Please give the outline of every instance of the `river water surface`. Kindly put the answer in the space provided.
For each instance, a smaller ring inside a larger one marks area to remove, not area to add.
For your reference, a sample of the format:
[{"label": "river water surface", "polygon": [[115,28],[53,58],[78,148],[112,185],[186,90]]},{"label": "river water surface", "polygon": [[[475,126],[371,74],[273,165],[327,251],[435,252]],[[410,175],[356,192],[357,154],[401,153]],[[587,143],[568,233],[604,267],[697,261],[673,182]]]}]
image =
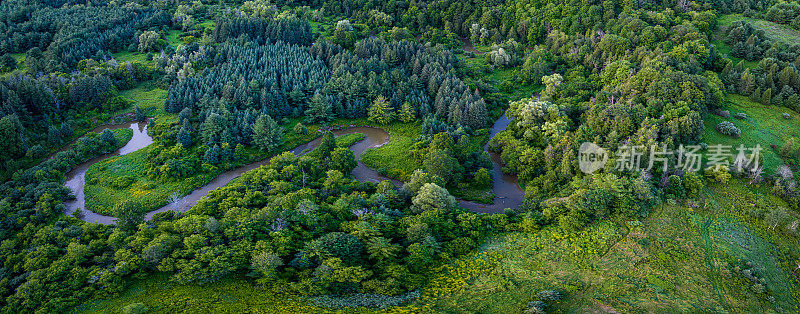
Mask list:
[{"label": "river water surface", "polygon": [[[67,207],[66,214],[71,214],[78,208],[82,209],[82,219],[88,222],[93,222],[105,224],[114,224],[115,217],[102,215],[85,210],[85,200],[84,189],[86,172],[91,165],[110,157],[128,154],[152,144],[153,140],[147,133],[146,124],[130,123],[126,124],[100,127],[94,131],[98,133],[105,129],[114,129],[128,127],[134,131],[133,138],[126,145],[115,152],[97,157],[81,164],[67,174],[67,180],[64,185],[71,189],[76,199],[65,204]],[[501,170],[501,159],[496,153],[490,152],[493,165],[492,173],[493,183],[492,191],[495,195],[494,204],[489,205],[466,201],[459,201],[461,206],[472,211],[490,213],[500,212],[506,208],[515,208],[521,204],[524,195],[517,183],[516,176],[503,174]],[[390,137],[388,133],[382,129],[371,127],[350,127],[346,129],[332,131],[337,136],[356,133],[361,133],[365,135],[364,139],[350,147],[359,163],[353,172],[355,179],[362,181],[379,182],[385,180],[390,180],[397,186],[402,186],[402,182],[380,175],[377,171],[366,166],[360,161],[360,157],[367,149],[379,147],[389,142]],[[188,210],[211,191],[224,186],[244,173],[269,163],[269,158],[261,161],[253,163],[224,172],[205,185],[174,202],[147,214],[145,219],[150,219],[154,214],[170,210],[181,212]],[[321,136],[310,142],[296,147],[291,150],[295,155],[301,155],[317,147],[321,140]],[[511,121],[504,115],[496,121],[490,131],[490,138],[506,128]]]},{"label": "river water surface", "polygon": [[77,199],[65,202],[66,210],[65,214],[70,215],[77,209],[81,207],[82,215],[80,218],[88,222],[94,222],[106,224],[112,224],[115,218],[98,214],[85,210],[85,196],[84,192],[85,182],[85,175],[90,166],[98,162],[114,156],[119,156],[131,153],[147,146],[153,143],[153,139],[147,134],[147,127],[146,123],[133,122],[124,124],[100,126],[91,132],[99,133],[106,129],[116,129],[129,128],[133,130],[133,135],[130,141],[124,146],[114,152],[96,157],[81,164],[66,174],[66,181],[64,185],[69,188]]}]

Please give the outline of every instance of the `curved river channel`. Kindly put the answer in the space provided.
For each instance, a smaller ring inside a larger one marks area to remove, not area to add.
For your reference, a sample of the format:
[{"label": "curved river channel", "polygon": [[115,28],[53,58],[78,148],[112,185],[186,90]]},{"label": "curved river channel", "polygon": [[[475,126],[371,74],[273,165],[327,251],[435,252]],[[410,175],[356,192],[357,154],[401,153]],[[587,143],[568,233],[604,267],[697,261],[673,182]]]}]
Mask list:
[{"label": "curved river channel", "polygon": [[[133,132],[133,137],[125,146],[114,152],[97,157],[79,165],[66,175],[67,181],[63,184],[70,189],[77,199],[66,202],[66,214],[71,215],[76,209],[81,208],[84,215],[80,218],[85,221],[106,224],[113,224],[116,218],[95,213],[85,209],[85,197],[84,193],[85,175],[90,166],[109,157],[124,155],[141,149],[153,143],[153,139],[147,134],[146,124],[140,124],[135,122],[126,124],[102,126],[92,131],[98,133],[105,129],[131,128]],[[463,200],[459,201],[461,207],[477,212],[491,213],[500,212],[506,208],[515,208],[521,204],[524,195],[517,183],[516,176],[502,173],[500,156],[490,151],[493,167],[492,172],[493,182],[494,204],[482,204]],[[381,175],[376,171],[364,165],[360,160],[360,156],[368,149],[382,146],[389,142],[389,134],[382,129],[373,127],[350,127],[345,129],[332,131],[336,136],[355,133],[361,133],[365,135],[364,140],[358,142],[350,147],[359,163],[352,173],[356,180],[363,181],[379,182],[385,180],[390,180],[397,186],[402,186],[402,182]],[[147,214],[145,219],[149,219],[156,213],[172,210],[182,212],[188,210],[211,191],[224,186],[244,173],[269,163],[269,158],[264,160],[246,165],[224,172],[205,185],[193,191],[179,200]],[[309,142],[290,150],[296,155],[300,155],[317,147],[321,140],[321,136]],[[496,121],[490,131],[490,138],[506,128],[511,121],[504,115]]]}]

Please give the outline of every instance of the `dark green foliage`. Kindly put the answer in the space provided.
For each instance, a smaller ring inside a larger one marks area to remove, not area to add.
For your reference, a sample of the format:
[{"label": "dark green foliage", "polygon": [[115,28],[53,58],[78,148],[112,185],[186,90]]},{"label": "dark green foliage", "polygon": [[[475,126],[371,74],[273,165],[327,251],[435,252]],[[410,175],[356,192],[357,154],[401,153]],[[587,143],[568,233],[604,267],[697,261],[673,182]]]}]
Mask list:
[{"label": "dark green foliage", "polygon": [[139,106],[135,106],[134,112],[136,121],[143,122],[144,122],[147,120],[147,116],[146,115]]},{"label": "dark green foliage", "polygon": [[463,167],[460,165],[458,160],[450,155],[446,150],[434,150],[429,152],[423,163],[423,166],[426,172],[444,179],[449,184],[459,182],[463,173]]},{"label": "dark green foliage", "polygon": [[22,131],[19,121],[15,115],[8,115],[0,119],[0,135],[3,139],[0,144],[0,161],[4,162],[13,158],[19,157],[21,155],[25,152],[23,144],[20,135]]},{"label": "dark green foliage", "polygon": [[116,217],[118,226],[124,230],[133,230],[136,226],[144,221],[145,212],[141,205],[132,201],[124,201],[115,205],[113,210],[114,214],[114,217]]},{"label": "dark green foliage", "polygon": [[333,120],[334,116],[332,111],[332,107],[328,99],[324,95],[317,91],[311,99],[307,109],[305,110],[304,115],[305,115],[304,122],[309,123],[325,123]]},{"label": "dark green foliage", "polygon": [[394,296],[390,296],[378,294],[371,294],[355,293],[344,296],[336,296],[326,295],[312,298],[315,305],[320,307],[336,309],[355,308],[368,308],[387,309],[405,304],[414,300],[420,296],[421,292],[417,290]]},{"label": "dark green foliage", "polygon": [[193,143],[191,134],[190,127],[189,127],[185,125],[180,128],[177,139],[177,141],[186,148],[190,147]]},{"label": "dark green foliage", "polygon": [[277,122],[267,115],[261,115],[255,122],[253,126],[252,141],[257,148],[267,151],[270,151],[281,145],[284,135],[283,128],[278,125]]},{"label": "dark green foliage", "polygon": [[[485,102],[476,90],[470,89],[459,77],[457,70],[463,66],[455,55],[441,47],[432,47],[409,41],[388,43],[381,40],[369,38],[356,43],[352,53],[323,41],[311,47],[311,53],[324,59],[334,74],[322,92],[333,97],[332,105],[334,114],[339,117],[354,118],[368,116],[368,110],[381,95],[389,103],[379,102],[381,109],[374,112],[390,118],[389,112],[399,112],[404,104],[409,103],[407,111],[414,115],[424,118],[436,116],[453,125],[461,125],[476,128],[484,127],[486,123],[487,111]],[[384,122],[392,119],[380,119]]]},{"label": "dark green foliage", "polygon": [[203,159],[205,163],[207,163],[213,165],[220,163],[221,155],[221,150],[219,146],[218,145],[214,145],[206,151]]},{"label": "dark green foliage", "polygon": [[[54,3],[13,0],[3,1],[0,7],[0,18],[7,26],[0,30],[0,52],[25,52],[32,48],[39,49],[40,53],[33,54],[34,59],[26,60],[28,70],[34,73],[41,71],[65,71],[76,66],[81,59],[95,58],[99,51],[100,55],[120,51],[129,44],[136,41],[136,32],[145,28],[166,26],[170,25],[170,14],[151,8],[139,8],[107,5],[87,6],[73,6],[62,8],[58,1]],[[52,58],[52,63],[40,57],[45,48],[48,58]]]},{"label": "dark green foliage", "polygon": [[330,153],[330,159],[329,161],[331,169],[338,170],[344,174],[348,174],[352,172],[357,166],[357,162],[353,153],[350,149],[346,148],[337,148]]},{"label": "dark green foliage", "polygon": [[11,71],[17,68],[17,62],[13,57],[8,54],[3,54],[1,55],[0,56],[0,73],[10,72]]},{"label": "dark green foliage", "polygon": [[352,235],[340,232],[331,232],[321,237],[317,240],[312,245],[321,257],[325,258],[334,257],[339,258],[348,263],[353,263],[362,257],[364,253],[364,245],[359,239]]},{"label": "dark green foliage", "polygon": [[117,145],[116,140],[114,134],[111,130],[107,129],[105,129],[100,135],[100,140],[105,143],[107,147],[112,147]]},{"label": "dark green foliage", "polygon": [[[206,61],[216,65],[205,70],[204,75],[196,75],[176,82],[170,86],[165,104],[165,110],[174,113],[183,112],[186,108],[191,110],[181,114],[181,119],[192,118],[193,113],[197,115],[196,119],[204,122],[200,129],[203,142],[209,145],[221,143],[240,144],[250,145],[253,134],[253,125],[261,115],[267,115],[276,120],[289,116],[298,116],[302,111],[305,103],[292,101],[289,96],[294,91],[304,95],[322,87],[327,78],[326,65],[314,58],[301,48],[280,42],[261,46],[247,45],[247,47],[231,44],[223,44],[211,49],[214,53],[203,54]],[[333,116],[327,116],[319,119],[330,120]],[[221,106],[227,109],[220,111]],[[187,50],[182,53],[191,53]]]},{"label": "dark green foliage", "polygon": [[213,39],[218,42],[224,42],[230,39],[235,39],[243,35],[247,36],[251,39],[260,44],[269,43],[275,43],[279,41],[289,44],[307,46],[311,44],[313,38],[310,25],[307,21],[295,18],[268,19],[260,17],[251,17],[243,15],[227,15],[216,19],[215,26],[212,35]]},{"label": "dark green foliage", "polygon": [[331,154],[336,148],[336,142],[334,134],[330,131],[326,131],[323,135],[320,142],[319,146],[315,149],[315,153],[317,153],[319,157],[324,158],[328,158]]}]

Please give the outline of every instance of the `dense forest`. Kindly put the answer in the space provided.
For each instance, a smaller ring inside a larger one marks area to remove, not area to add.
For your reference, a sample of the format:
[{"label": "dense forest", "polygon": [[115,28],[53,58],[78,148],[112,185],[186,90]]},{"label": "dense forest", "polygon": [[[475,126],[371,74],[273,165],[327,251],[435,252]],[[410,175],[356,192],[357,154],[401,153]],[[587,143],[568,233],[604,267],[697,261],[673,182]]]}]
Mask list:
[{"label": "dense forest", "polygon": [[[235,278],[270,293],[300,297],[323,309],[355,308],[380,309],[410,305],[412,310],[449,311],[448,306],[421,304],[459,294],[430,293],[443,270],[482,260],[519,234],[532,238],[556,234],[551,240],[536,239],[531,254],[544,251],[553,262],[615,250],[544,250],[555,242],[576,245],[614,241],[648,252],[641,263],[676,261],[689,244],[668,244],[668,237],[641,235],[654,225],[688,224],[657,221],[669,213],[702,226],[704,267],[714,268],[713,287],[743,304],[692,301],[693,310],[794,312],[800,304],[800,279],[796,270],[800,194],[795,175],[800,169],[800,69],[800,4],[795,1],[716,0],[698,1],[474,1],[124,1],[14,0],[0,2],[0,219],[0,313],[57,312],[74,309],[88,300],[114,300],[139,280],[165,280],[181,286],[210,285]],[[587,304],[576,300],[592,279],[540,284],[552,270],[539,270],[537,280],[506,279],[533,271],[490,271],[451,284],[475,292],[499,277],[500,291],[517,289],[530,295],[504,302],[527,313],[595,309],[600,299],[631,312],[665,310],[609,300],[598,291]],[[64,182],[81,166],[97,158],[105,160],[85,167],[86,186],[109,183],[117,198],[85,192],[116,224],[93,223],[83,216],[87,208],[68,213],[66,204],[79,198]],[[710,251],[723,236],[711,221],[747,226],[725,236],[749,235],[747,253]],[[259,162],[257,166],[208,193],[189,208],[179,209],[184,196],[226,173]],[[735,154],[740,143],[739,157],[692,170],[683,158],[687,148],[710,155],[726,146]],[[385,129],[387,140],[357,154],[352,147],[366,135],[332,133],[355,125]],[[127,127],[112,131],[103,125],[140,122],[153,142],[138,151],[115,155],[133,137]],[[581,152],[587,142],[607,150],[609,161],[592,174],[582,168]],[[499,179],[523,191],[525,199],[517,206],[496,187]],[[355,180],[356,167],[372,168],[381,175],[373,182]],[[644,286],[667,286],[662,278],[648,273]],[[595,230],[611,225],[623,236],[595,235]],[[740,150],[758,144],[765,150],[761,157]],[[112,311],[135,312],[146,308],[142,302]],[[160,187],[177,187],[153,202]],[[670,267],[671,277],[694,272]],[[630,146],[652,150],[633,157]],[[319,137],[314,147],[293,150]],[[626,168],[634,160],[644,168]],[[724,198],[740,198],[727,207]],[[674,285],[659,292],[675,294]],[[101,180],[88,174],[110,174]]]}]

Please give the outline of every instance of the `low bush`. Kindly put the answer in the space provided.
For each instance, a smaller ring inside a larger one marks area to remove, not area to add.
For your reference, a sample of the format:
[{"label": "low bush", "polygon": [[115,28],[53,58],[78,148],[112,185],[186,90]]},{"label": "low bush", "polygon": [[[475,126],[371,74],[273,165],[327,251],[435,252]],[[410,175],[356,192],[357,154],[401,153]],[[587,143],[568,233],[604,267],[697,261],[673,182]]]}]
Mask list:
[{"label": "low bush", "polygon": [[716,130],[721,133],[732,137],[739,138],[741,134],[741,130],[732,123],[728,121],[725,121],[720,123],[716,125]]},{"label": "low bush", "polygon": [[347,308],[357,308],[362,307],[384,309],[395,307],[416,299],[420,296],[421,292],[417,290],[395,296],[391,296],[376,294],[357,293],[341,296],[333,296],[327,295],[311,298],[315,305],[321,307],[338,309]]}]

